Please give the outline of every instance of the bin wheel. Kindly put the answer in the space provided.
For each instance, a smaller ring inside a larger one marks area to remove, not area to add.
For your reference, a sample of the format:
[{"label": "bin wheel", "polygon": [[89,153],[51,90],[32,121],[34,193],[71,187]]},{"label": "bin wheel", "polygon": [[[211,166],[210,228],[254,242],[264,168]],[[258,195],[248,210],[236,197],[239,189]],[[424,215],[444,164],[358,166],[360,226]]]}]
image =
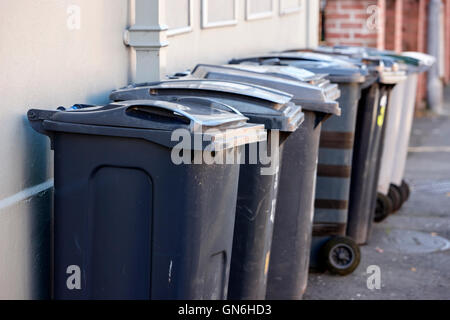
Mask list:
[{"label": "bin wheel", "polygon": [[393,208],[392,213],[394,213],[401,209],[403,203],[401,194],[400,189],[400,188],[392,184],[391,185],[389,189],[388,196],[392,202],[393,206]]},{"label": "bin wheel", "polygon": [[339,237],[334,237],[327,241],[321,249],[322,253],[322,257],[326,268],[330,273],[343,276],[350,274],[357,268],[360,262],[361,255],[359,246],[351,239],[347,237]]},{"label": "bin wheel", "polygon": [[400,189],[402,193],[402,197],[404,200],[405,203],[409,198],[410,196],[410,187],[408,183],[404,180],[402,182],[402,186],[401,184]]},{"label": "bin wheel", "polygon": [[393,209],[393,204],[390,198],[382,193],[378,193],[377,196],[377,201],[375,214],[374,219],[375,222],[381,222],[384,220],[392,213]]}]

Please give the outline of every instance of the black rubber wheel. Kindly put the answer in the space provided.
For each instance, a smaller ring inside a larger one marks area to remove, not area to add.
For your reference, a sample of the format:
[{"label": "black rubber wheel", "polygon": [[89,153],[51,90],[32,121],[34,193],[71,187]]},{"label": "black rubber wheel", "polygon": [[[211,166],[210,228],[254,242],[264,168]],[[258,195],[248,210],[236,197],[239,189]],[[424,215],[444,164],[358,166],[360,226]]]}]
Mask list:
[{"label": "black rubber wheel", "polygon": [[330,273],[343,276],[350,274],[357,268],[360,262],[361,256],[360,249],[356,242],[351,239],[347,237],[334,237],[327,241],[321,249],[321,255],[323,264]]},{"label": "black rubber wheel", "polygon": [[409,199],[410,195],[410,187],[408,183],[404,180],[403,179],[402,184],[400,187],[404,201],[405,202]]},{"label": "black rubber wheel", "polygon": [[393,205],[393,209],[392,213],[396,213],[401,207],[403,203],[401,194],[399,189],[400,188],[394,185],[392,183],[389,189],[388,196],[392,202]]},{"label": "black rubber wheel", "polygon": [[377,193],[377,201],[375,214],[374,219],[375,222],[381,222],[387,218],[393,211],[393,205],[391,199],[387,196],[381,193]]}]

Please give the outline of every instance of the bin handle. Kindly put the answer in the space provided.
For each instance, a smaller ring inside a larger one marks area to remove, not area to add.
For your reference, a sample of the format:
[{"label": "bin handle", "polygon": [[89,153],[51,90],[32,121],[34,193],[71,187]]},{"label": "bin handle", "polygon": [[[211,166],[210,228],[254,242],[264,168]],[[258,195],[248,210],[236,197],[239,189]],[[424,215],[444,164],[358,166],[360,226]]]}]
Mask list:
[{"label": "bin handle", "polygon": [[179,105],[171,102],[163,101],[136,100],[134,101],[129,101],[114,103],[115,104],[123,106],[125,114],[129,113],[130,109],[138,107],[152,107],[145,110],[145,112],[152,113],[152,109],[157,108],[173,112],[175,116],[179,115],[189,120],[191,128],[195,128],[197,125],[206,126],[219,126],[228,123],[237,122],[241,122],[249,119],[240,114],[236,114],[233,116],[229,115],[225,118],[209,117],[208,115],[196,116],[188,112],[189,107]]},{"label": "bin handle", "polygon": [[183,101],[202,102],[213,102],[214,104],[224,108],[228,109],[234,113],[239,115],[242,116],[244,115],[240,112],[240,111],[233,107],[227,104],[221,102],[214,99],[209,99],[197,97],[182,97],[177,99],[177,101],[181,102]]}]

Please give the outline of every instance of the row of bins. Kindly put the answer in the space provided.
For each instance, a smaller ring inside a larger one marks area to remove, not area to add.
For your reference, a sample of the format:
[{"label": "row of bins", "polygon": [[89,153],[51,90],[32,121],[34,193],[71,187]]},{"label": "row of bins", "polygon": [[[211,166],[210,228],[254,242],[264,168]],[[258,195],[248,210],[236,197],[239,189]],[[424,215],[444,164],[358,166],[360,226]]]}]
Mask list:
[{"label": "row of bins", "polygon": [[[359,245],[369,242],[372,220],[382,220],[395,209],[385,185],[401,187],[414,106],[411,98],[404,106],[405,99],[417,83],[417,75],[434,62],[430,57],[413,53],[398,55],[366,48],[346,47],[320,47],[313,50],[294,50],[241,59],[232,59],[228,65],[198,65],[191,71],[179,73],[159,82],[135,84],[111,92],[111,103],[105,106],[75,105],[54,110],[30,109],[27,117],[35,130],[49,137],[54,151],[53,299],[207,299],[260,300],[301,299],[306,289],[309,270],[329,271],[343,276],[357,269],[360,259]],[[390,147],[404,153],[393,157]],[[394,177],[393,170],[403,171]]]}]

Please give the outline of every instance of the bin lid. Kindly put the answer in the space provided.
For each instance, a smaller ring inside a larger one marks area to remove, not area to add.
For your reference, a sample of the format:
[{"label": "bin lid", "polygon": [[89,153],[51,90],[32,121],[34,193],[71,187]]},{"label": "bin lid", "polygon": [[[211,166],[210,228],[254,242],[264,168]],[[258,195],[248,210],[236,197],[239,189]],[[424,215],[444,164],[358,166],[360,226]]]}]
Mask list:
[{"label": "bin lid", "polygon": [[327,74],[316,74],[312,72],[305,69],[297,68],[289,66],[265,65],[232,64],[228,64],[223,67],[228,67],[235,68],[241,70],[245,70],[257,73],[277,75],[275,76],[280,77],[285,77],[288,79],[294,79],[300,81],[306,82],[319,81],[326,78]]},{"label": "bin lid", "polygon": [[377,54],[381,56],[389,57],[396,60],[399,64],[400,63],[404,64],[405,68],[405,70],[409,73],[421,73],[427,71],[432,66],[424,63],[421,60],[409,55],[399,54],[395,52],[387,51],[377,51],[371,50],[370,53],[374,55]]},{"label": "bin lid", "polygon": [[51,132],[62,132],[98,135],[107,135],[138,138],[146,139],[170,147],[177,145],[171,138],[171,133],[178,129],[186,129],[193,137],[197,135],[208,136],[208,139],[202,139],[210,142],[213,150],[221,150],[259,141],[263,141],[267,138],[262,125],[247,124],[248,119],[235,109],[222,103],[200,98],[181,99],[176,103],[167,101],[147,100],[134,100],[111,103],[105,106],[86,106],[54,111],[34,109],[28,110],[28,119],[36,131],[52,136]]},{"label": "bin lid", "polygon": [[285,79],[304,82],[319,87],[323,89],[330,94],[328,98],[333,100],[338,98],[339,96],[335,98],[332,97],[332,92],[341,94],[334,89],[338,87],[336,85],[331,83],[327,78],[329,74],[316,74],[305,69],[290,66],[266,65],[237,64],[228,64],[222,66],[226,67],[230,67],[241,70],[245,70],[256,73],[270,75]]},{"label": "bin lid", "polygon": [[249,118],[252,123],[257,123],[264,124],[267,129],[292,132],[298,129],[304,119],[302,108],[291,101],[293,97],[292,95],[278,90],[265,87],[232,81],[223,81],[203,79],[194,79],[190,77],[188,79],[160,81],[158,82],[134,85],[112,92],[110,98],[117,101],[121,100],[136,99],[151,99],[175,101],[181,97],[201,97],[227,104],[232,106]]},{"label": "bin lid", "polygon": [[332,57],[322,54],[307,52],[286,52],[282,53],[273,53],[257,57],[253,57],[241,59],[234,59],[230,61],[231,64],[252,63],[267,65],[287,65],[299,68],[302,68],[317,74],[328,74],[328,79],[337,83],[363,83],[368,73],[368,71],[340,58]]},{"label": "bin lid", "polygon": [[144,96],[152,95],[157,90],[194,90],[209,91],[217,93],[224,93],[244,95],[250,97],[281,104],[287,103],[292,99],[292,95],[278,90],[249,85],[242,83],[230,81],[189,79],[173,79],[171,80],[134,84],[127,87],[116,90],[111,93],[110,98],[112,100],[126,100],[128,99],[123,99],[125,95],[128,96],[133,95],[142,94],[142,87],[146,90],[151,90]]},{"label": "bin lid", "polygon": [[406,52],[402,52],[402,56],[412,58],[417,60],[423,68],[423,69],[428,70],[435,64],[436,60],[434,56],[427,54],[419,52],[415,52],[410,51]]},{"label": "bin lid", "polygon": [[[310,71],[302,72],[302,70],[291,67],[273,66],[244,66],[241,70],[240,65],[226,65],[224,66],[216,65],[198,64],[192,72],[191,76],[200,78],[237,81],[247,83],[259,85],[272,88],[286,92],[293,95],[293,101],[297,104],[301,105],[303,109],[337,115],[340,115],[341,111],[338,104],[335,100],[339,98],[340,92],[336,84],[330,84],[328,81],[328,88],[322,88],[305,82],[292,79],[299,79],[295,75],[295,70],[298,70],[309,78],[313,78],[314,74],[310,75]],[[292,69],[287,71],[282,70],[285,68]],[[288,76],[291,72],[294,76]]]},{"label": "bin lid", "polygon": [[417,73],[424,72],[430,69],[436,60],[433,56],[424,53],[416,52],[406,52],[398,53],[394,51],[384,50],[380,50],[373,48],[358,47],[346,46],[336,46],[336,48],[349,52],[353,52],[361,54],[380,56],[386,57],[390,57],[394,59],[398,62],[402,62],[408,66],[409,72]]},{"label": "bin lid", "polygon": [[372,81],[368,75],[365,85],[370,86],[373,82],[377,81],[383,84],[389,85],[396,84],[406,79],[406,72],[400,68],[396,60],[391,57],[385,56],[379,56],[369,55],[367,51],[360,47],[347,47],[343,46],[337,47],[320,46],[313,49],[302,49],[286,51],[287,52],[305,52],[311,52],[328,55],[346,60],[361,67],[366,66],[369,71],[375,77]]}]

